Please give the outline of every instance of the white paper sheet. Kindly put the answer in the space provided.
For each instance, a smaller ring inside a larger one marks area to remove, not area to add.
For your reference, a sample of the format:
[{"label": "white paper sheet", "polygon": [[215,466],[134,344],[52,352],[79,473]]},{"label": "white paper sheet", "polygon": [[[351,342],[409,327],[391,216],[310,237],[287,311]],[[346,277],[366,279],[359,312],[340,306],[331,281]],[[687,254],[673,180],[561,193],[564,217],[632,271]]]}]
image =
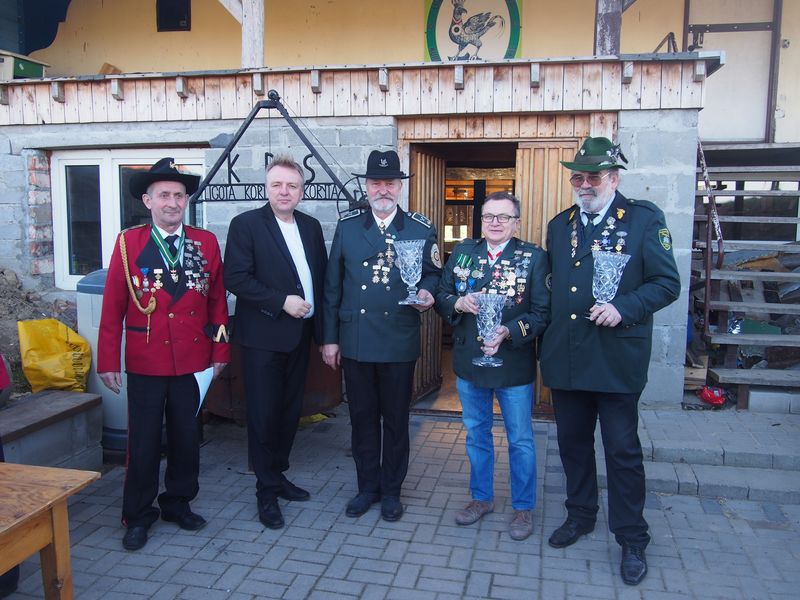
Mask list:
[{"label": "white paper sheet", "polygon": [[201,409],[206,395],[213,379],[214,371],[213,366],[203,371],[195,372],[194,375],[198,385],[199,393],[199,401],[197,410],[195,416],[199,415]]}]

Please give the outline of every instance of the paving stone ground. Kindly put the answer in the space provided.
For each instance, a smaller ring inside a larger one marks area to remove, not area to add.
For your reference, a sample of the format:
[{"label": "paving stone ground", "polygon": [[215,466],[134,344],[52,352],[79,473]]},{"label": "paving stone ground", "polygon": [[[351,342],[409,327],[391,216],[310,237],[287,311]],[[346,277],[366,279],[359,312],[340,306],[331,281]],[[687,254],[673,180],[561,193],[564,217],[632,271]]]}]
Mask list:
[{"label": "paving stone ground", "polygon": [[[506,529],[511,513],[506,446],[501,422],[496,422],[496,511],[472,527],[457,527],[453,515],[468,499],[468,464],[464,448],[465,432],[459,419],[427,415],[411,417],[412,459],[402,498],[408,512],[398,523],[382,522],[377,505],[359,520],[344,516],[344,505],[356,492],[354,464],[349,454],[350,427],[345,405],[334,417],[298,431],[289,478],[313,493],[310,502],[281,503],[287,526],[279,531],[264,529],[257,519],[253,475],[246,472],[246,431],[232,423],[214,422],[205,427],[206,441],[202,449],[200,492],[192,507],[210,521],[208,527],[198,532],[183,532],[172,523],[158,522],[152,528],[147,546],[137,553],[125,552],[120,545],[124,531],[119,524],[123,468],[114,466],[97,482],[73,498],[70,507],[73,575],[76,599],[135,599],[240,600],[261,598],[316,599],[344,598],[413,600],[476,599],[717,599],[797,599],[800,586],[800,504],[648,492],[646,511],[653,540],[647,551],[651,571],[639,587],[625,587],[618,574],[620,550],[608,530],[604,491],[596,530],[568,549],[550,549],[546,538],[563,520],[564,479],[558,455],[555,426],[542,421],[535,424],[539,484],[533,536],[522,542],[511,541]],[[667,433],[665,421],[699,439],[705,435],[700,427],[689,432],[680,412],[657,419],[654,414],[643,415],[645,443]],[[23,563],[20,586],[10,600],[43,598],[37,557]],[[796,445],[779,427],[765,422],[770,443]],[[720,423],[706,414],[700,419]]]}]

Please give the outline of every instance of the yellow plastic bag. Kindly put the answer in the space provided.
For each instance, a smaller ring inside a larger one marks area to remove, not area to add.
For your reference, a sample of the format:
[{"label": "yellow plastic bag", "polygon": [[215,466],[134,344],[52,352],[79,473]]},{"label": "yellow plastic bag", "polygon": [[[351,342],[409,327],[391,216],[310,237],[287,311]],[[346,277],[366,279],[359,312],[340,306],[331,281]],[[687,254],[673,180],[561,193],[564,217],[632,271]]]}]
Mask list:
[{"label": "yellow plastic bag", "polygon": [[56,319],[18,321],[18,329],[23,371],[34,393],[46,389],[59,389],[71,391],[85,391],[86,378],[91,364],[91,351],[89,343],[77,333]]}]

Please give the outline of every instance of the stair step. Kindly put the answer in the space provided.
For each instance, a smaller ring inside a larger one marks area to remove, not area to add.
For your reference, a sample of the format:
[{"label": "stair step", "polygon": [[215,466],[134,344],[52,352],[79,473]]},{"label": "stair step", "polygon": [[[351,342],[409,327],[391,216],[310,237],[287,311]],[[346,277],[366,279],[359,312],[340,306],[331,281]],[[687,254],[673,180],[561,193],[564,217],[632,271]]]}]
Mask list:
[{"label": "stair step", "polygon": [[[724,189],[711,189],[715,197],[796,197],[800,196],[800,190],[746,190]],[[708,195],[707,191],[699,189],[695,191],[695,197],[704,197]]]},{"label": "stair step", "polygon": [[747,369],[725,368],[708,368],[708,376],[714,381],[720,383],[728,383],[769,386],[772,387],[800,387],[800,371],[796,370],[782,369]]},{"label": "stair step", "polygon": [[[647,491],[716,498],[720,497],[791,504],[800,504],[800,472],[762,468],[738,467],[733,466],[656,462],[645,462]],[[606,486],[605,478],[600,484]],[[602,471],[598,465],[598,474]]]},{"label": "stair step", "polygon": [[722,270],[712,269],[709,276],[713,280],[740,281],[740,280],[757,281],[800,282],[800,272],[783,272],[761,271],[737,270]]},{"label": "stair step", "polygon": [[[723,180],[726,181],[800,181],[800,167],[796,166],[730,166],[728,167],[708,167],[709,179],[713,181]],[[700,177],[702,177],[702,171],[698,167],[697,172]]]},{"label": "stair step", "polygon": [[[790,253],[800,253],[800,243],[796,242],[775,241],[763,240],[737,240],[723,239],[723,248],[728,251],[745,250],[759,250]],[[693,246],[697,249],[705,249],[706,245],[705,240],[695,240]],[[716,251],[717,241],[712,241],[712,246]]]},{"label": "stair step", "polygon": [[[719,221],[729,223],[744,223],[789,224],[796,224],[800,223],[800,217],[789,217],[763,216],[719,215]],[[706,222],[708,218],[705,214],[696,214],[694,218],[695,222]]]},{"label": "stair step", "polygon": [[723,345],[740,345],[787,347],[800,347],[800,335],[792,334],[781,334],[777,335],[765,334],[713,334],[709,336],[711,343]]},{"label": "stair step", "polygon": [[777,303],[763,302],[745,302],[723,301],[716,300],[709,303],[710,310],[727,310],[733,312],[767,312],[777,314],[791,314],[800,315],[800,304]]}]

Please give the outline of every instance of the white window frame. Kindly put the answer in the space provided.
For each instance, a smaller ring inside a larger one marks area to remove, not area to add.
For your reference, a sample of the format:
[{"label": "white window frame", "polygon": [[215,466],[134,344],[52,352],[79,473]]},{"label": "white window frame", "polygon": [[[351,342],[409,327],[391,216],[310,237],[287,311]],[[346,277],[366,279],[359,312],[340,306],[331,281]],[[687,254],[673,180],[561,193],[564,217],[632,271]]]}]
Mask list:
[{"label": "white window frame", "polygon": [[119,166],[129,164],[153,164],[165,156],[172,156],[178,164],[198,165],[205,172],[205,148],[155,148],[151,149],[102,149],[54,151],[52,155],[51,172],[55,285],[62,290],[75,290],[78,282],[84,275],[70,275],[67,209],[66,166],[99,166],[101,212],[100,213],[102,266],[107,269],[112,254],[117,235],[121,229],[120,199],[118,195],[119,185]]}]

